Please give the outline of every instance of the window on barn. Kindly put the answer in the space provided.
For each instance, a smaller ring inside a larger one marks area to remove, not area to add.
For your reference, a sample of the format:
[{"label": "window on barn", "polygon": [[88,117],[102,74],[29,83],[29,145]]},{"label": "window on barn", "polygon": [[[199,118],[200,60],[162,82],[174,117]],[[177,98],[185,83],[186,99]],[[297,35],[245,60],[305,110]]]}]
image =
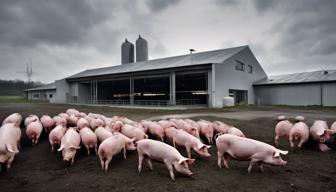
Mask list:
[{"label": "window on barn", "polygon": [[235,69],[237,70],[244,71],[245,69],[245,64],[242,62],[238,60],[234,60],[236,61]]},{"label": "window on barn", "polygon": [[51,94],[50,93],[49,98],[52,98],[54,96]]},{"label": "window on barn", "polygon": [[40,97],[39,93],[34,93],[33,96],[33,98],[38,99]]},{"label": "window on barn", "polygon": [[253,70],[253,67],[250,65],[248,65],[248,73],[252,74]]}]

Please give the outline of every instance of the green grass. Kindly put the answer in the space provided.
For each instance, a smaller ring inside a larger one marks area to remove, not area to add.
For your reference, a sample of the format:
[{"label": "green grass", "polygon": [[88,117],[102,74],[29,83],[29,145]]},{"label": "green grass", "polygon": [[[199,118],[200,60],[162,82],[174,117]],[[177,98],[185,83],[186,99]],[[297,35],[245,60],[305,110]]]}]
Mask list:
[{"label": "green grass", "polygon": [[29,100],[23,97],[19,96],[1,96],[0,94],[0,103],[48,103],[48,101],[42,100]]}]

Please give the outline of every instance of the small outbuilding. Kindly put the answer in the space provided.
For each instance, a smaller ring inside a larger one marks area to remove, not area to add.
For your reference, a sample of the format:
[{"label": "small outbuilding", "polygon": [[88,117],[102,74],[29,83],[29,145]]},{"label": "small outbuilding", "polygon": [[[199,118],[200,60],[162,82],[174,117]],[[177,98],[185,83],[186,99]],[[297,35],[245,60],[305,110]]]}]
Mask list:
[{"label": "small outbuilding", "polygon": [[54,103],[55,102],[56,88],[55,83],[52,83],[38,87],[25,90],[26,97],[27,99],[36,100],[46,100],[50,102],[50,103]]}]

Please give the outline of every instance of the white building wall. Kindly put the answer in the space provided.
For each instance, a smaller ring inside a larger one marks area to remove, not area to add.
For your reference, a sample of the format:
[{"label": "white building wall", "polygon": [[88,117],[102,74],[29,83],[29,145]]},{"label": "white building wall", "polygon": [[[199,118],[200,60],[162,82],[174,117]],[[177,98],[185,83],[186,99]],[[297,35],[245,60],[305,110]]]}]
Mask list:
[{"label": "white building wall", "polygon": [[78,103],[83,103],[81,104],[89,103],[91,98],[90,99],[90,95],[91,91],[90,86],[85,85],[81,84],[78,84]]},{"label": "white building wall", "polygon": [[[248,104],[254,104],[254,90],[252,84],[256,81],[263,79],[267,77],[265,73],[259,63],[254,56],[250,49],[247,46],[247,48],[221,64],[214,64],[214,68],[213,72],[214,80],[215,82],[211,85],[215,86],[214,93],[213,92],[214,99],[214,103],[213,107],[219,108],[223,106],[223,97],[229,96],[229,89],[246,90],[248,91]],[[245,71],[240,71],[235,69],[237,59],[245,64]],[[251,65],[253,69],[252,73],[248,73],[248,65]]]},{"label": "white building wall", "polygon": [[307,105],[321,105],[321,89],[320,84],[293,84],[291,85],[270,85],[259,87],[260,86],[255,87],[256,95],[256,100],[259,104],[264,105],[302,105],[306,106]]},{"label": "white building wall", "polygon": [[62,80],[57,80],[55,81],[56,91],[55,102],[58,103],[67,103],[67,98],[70,92],[70,88],[69,85],[65,79],[60,79]]},{"label": "white building wall", "polygon": [[326,106],[336,106],[336,82],[332,83],[323,83],[323,105]]}]

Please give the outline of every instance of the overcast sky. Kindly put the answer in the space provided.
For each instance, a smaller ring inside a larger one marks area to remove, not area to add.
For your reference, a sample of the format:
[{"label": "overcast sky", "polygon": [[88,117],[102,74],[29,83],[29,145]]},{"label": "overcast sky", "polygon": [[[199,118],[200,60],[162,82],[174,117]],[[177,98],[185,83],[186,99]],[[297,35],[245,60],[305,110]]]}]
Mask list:
[{"label": "overcast sky", "polygon": [[116,65],[120,65],[120,47],[125,38],[133,43],[140,33],[149,42],[149,59],[187,54],[190,47],[198,52],[225,48],[234,46],[249,45],[268,75],[328,69],[336,69],[336,0],[330,0],[160,0],[36,0],[0,0],[0,79],[26,79],[24,72],[30,56],[32,60],[34,74],[32,79],[46,83],[63,78],[87,69]]}]

